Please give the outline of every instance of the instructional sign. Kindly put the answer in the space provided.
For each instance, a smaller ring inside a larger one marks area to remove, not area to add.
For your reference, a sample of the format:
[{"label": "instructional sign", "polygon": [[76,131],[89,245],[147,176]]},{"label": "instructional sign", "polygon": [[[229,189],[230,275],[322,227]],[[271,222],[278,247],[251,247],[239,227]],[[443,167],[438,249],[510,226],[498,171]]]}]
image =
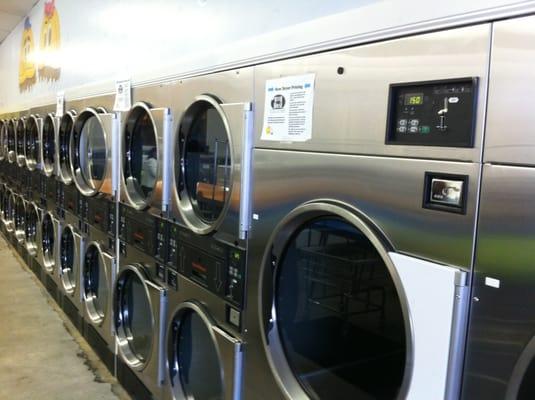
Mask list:
[{"label": "instructional sign", "polygon": [[277,79],[267,80],[266,86],[263,126],[261,140],[279,141],[300,142],[310,140],[312,135],[312,126],[315,74],[306,74],[308,75],[292,76]]},{"label": "instructional sign", "polygon": [[113,109],[115,111],[126,111],[130,110],[131,106],[131,82],[129,78],[124,80],[120,80],[116,81],[116,90],[115,101]]}]

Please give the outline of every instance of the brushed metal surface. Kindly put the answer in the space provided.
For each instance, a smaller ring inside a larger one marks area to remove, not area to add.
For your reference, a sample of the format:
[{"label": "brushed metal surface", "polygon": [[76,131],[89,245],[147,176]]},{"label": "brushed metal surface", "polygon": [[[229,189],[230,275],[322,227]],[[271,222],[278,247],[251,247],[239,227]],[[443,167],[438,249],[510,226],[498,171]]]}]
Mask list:
[{"label": "brushed metal surface", "polygon": [[[253,193],[253,221],[247,261],[248,268],[246,326],[248,332],[245,336],[247,346],[245,368],[245,398],[260,398],[271,399],[284,397],[275,379],[268,371],[270,367],[263,346],[261,331],[260,288],[261,277],[260,271],[269,238],[276,227],[289,213],[303,203],[318,200],[336,201],[358,209],[369,223],[389,241],[388,245],[395,251],[441,263],[456,266],[469,272],[471,264],[479,167],[477,163],[454,162],[366,156],[255,149],[253,154],[255,183]],[[466,214],[457,214],[422,208],[425,172],[429,172],[468,175],[468,187]]]},{"label": "brushed metal surface", "polygon": [[491,77],[489,87],[488,110],[484,157],[485,162],[524,165],[535,165],[535,114],[533,110],[533,88],[535,84],[535,15],[530,17],[501,21],[494,24],[494,33],[491,63]]},{"label": "brushed metal surface", "polygon": [[[519,382],[524,370],[514,368],[520,358],[521,354],[535,335],[535,276],[534,272],[535,260],[535,208],[532,203],[535,196],[535,168],[508,166],[485,165],[483,171],[483,180],[481,198],[477,248],[473,282],[473,297],[480,300],[472,302],[464,380],[463,399],[483,399],[492,400],[516,398],[516,393],[510,397],[506,397],[507,391],[514,392],[514,388],[509,387],[513,381]],[[499,280],[499,288],[484,284],[487,277]]]},{"label": "brushed metal surface", "polygon": [[[287,60],[255,67],[255,99],[257,110],[255,147],[343,153],[472,161],[479,161],[482,142],[486,95],[486,83],[490,43],[490,24],[475,26],[409,37],[361,46],[349,49]],[[463,77],[479,77],[479,85],[474,148],[461,148],[391,145],[385,145],[389,87],[390,83],[414,82]],[[311,140],[300,143],[262,141],[261,136],[266,80],[281,77],[315,72],[314,111]],[[344,69],[342,74],[337,73],[340,66]]]}]

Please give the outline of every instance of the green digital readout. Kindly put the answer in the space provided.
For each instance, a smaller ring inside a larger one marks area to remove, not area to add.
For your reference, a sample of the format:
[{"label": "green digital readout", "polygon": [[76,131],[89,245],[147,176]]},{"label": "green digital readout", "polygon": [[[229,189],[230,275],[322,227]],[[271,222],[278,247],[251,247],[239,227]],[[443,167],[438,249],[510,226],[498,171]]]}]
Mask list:
[{"label": "green digital readout", "polygon": [[423,93],[409,93],[405,95],[404,105],[419,105],[423,104],[423,100],[424,98]]}]

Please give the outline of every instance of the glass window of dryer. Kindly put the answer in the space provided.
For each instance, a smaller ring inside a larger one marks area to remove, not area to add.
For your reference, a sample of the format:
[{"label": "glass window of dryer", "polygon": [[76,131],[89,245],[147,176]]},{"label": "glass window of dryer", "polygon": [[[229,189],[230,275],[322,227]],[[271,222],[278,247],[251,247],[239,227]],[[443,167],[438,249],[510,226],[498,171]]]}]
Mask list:
[{"label": "glass window of dryer", "polygon": [[62,284],[67,293],[72,293],[76,287],[76,281],[74,267],[74,257],[75,249],[74,236],[71,227],[67,226],[62,232],[60,242],[60,264]]},{"label": "glass window of dryer", "polygon": [[70,112],[63,115],[60,122],[58,137],[59,141],[58,146],[61,174],[63,179],[67,180],[67,182],[70,182],[72,178],[70,152],[70,145],[73,128],[74,124],[74,120],[73,116]]},{"label": "glass window of dryer", "polygon": [[83,275],[84,283],[84,299],[91,319],[95,322],[100,322],[105,316],[106,305],[108,304],[109,293],[105,267],[100,250],[94,243],[88,246],[85,254]]},{"label": "glass window of dryer", "polygon": [[49,175],[53,172],[55,160],[55,131],[53,119],[51,115],[47,115],[44,121],[43,126],[42,139],[43,167],[46,174]]},{"label": "glass window of dryer", "polygon": [[33,117],[30,117],[26,125],[25,138],[25,152],[26,156],[27,164],[29,168],[34,168],[39,158],[38,154],[39,148],[39,135],[37,123]]},{"label": "glass window of dryer", "polygon": [[55,263],[54,258],[55,236],[55,232],[54,223],[50,214],[46,214],[43,218],[42,227],[41,226],[42,232],[42,249],[45,267],[50,273],[53,268]]},{"label": "glass window of dryer", "polygon": [[15,136],[15,124],[14,120],[10,120],[8,124],[7,137],[7,144],[8,154],[11,153],[10,157],[10,161],[13,162],[14,161],[15,145],[16,141]]},{"label": "glass window of dryer", "polygon": [[145,207],[155,188],[157,178],[158,166],[158,151],[154,124],[148,110],[141,106],[135,106],[129,114],[126,122],[124,134],[124,143],[123,164],[124,178],[129,197],[140,208]]},{"label": "glass window of dryer", "polygon": [[153,320],[152,311],[147,289],[144,283],[138,274],[129,269],[125,269],[118,280],[117,289],[117,329],[119,340],[127,345],[127,349],[122,349],[127,358],[133,364],[139,363],[144,364],[150,355],[153,338],[153,330],[152,332]]},{"label": "glass window of dryer", "polygon": [[16,139],[16,147],[15,151],[17,156],[17,161],[20,166],[23,163],[25,158],[24,153],[25,155],[25,129],[26,123],[24,119],[20,118],[17,123],[15,135]]},{"label": "glass window of dryer", "polygon": [[380,254],[366,236],[352,224],[334,215],[310,220],[300,227],[288,241],[276,268],[274,303],[279,338],[289,366],[305,392],[313,399],[331,399],[336,392],[336,399],[397,399],[405,371],[407,341],[403,311],[394,282]]},{"label": "glass window of dryer", "polygon": [[175,398],[185,398],[198,400],[224,399],[224,395],[220,361],[210,325],[205,320],[196,310],[185,308],[174,316],[169,339],[169,371]]},{"label": "glass window of dryer", "polygon": [[91,190],[98,190],[101,186],[105,175],[106,161],[106,142],[104,130],[97,116],[93,115],[88,118],[84,121],[80,132],[75,133],[76,137],[75,148],[75,155],[77,167],[85,184],[87,184]]},{"label": "glass window of dryer", "polygon": [[176,175],[179,179],[178,186],[182,192],[184,188],[196,215],[202,222],[210,224],[216,221],[222,213],[230,193],[231,175],[231,159],[229,135],[225,121],[220,111],[211,102],[200,100],[192,104],[186,112],[179,129],[180,151],[176,154],[181,154],[181,163],[176,165],[183,171],[177,171]]}]

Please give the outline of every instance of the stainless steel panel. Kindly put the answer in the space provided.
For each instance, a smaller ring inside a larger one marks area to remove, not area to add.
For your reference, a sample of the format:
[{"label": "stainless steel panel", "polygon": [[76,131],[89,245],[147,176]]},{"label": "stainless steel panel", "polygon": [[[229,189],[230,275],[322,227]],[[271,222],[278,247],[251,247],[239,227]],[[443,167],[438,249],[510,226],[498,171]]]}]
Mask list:
[{"label": "stainless steel panel", "polygon": [[[374,157],[279,151],[256,149],[254,153],[255,166],[254,170],[255,182],[253,201],[253,213],[258,214],[258,219],[255,223],[255,241],[266,233],[271,232],[276,222],[297,205],[316,199],[330,199],[342,201],[354,206],[366,215],[386,236],[397,251],[446,264],[454,265],[467,270],[471,267],[472,243],[477,198],[478,164]],[[425,172],[429,172],[468,175],[466,215],[422,208]]]},{"label": "stainless steel panel", "polygon": [[535,16],[503,21],[494,24],[494,32],[491,63],[491,77],[489,87],[488,110],[484,158],[485,162],[490,162],[523,165],[535,165],[535,114],[533,110],[533,100],[535,81]]},{"label": "stainless steel panel", "polygon": [[[255,67],[255,101],[259,111],[256,116],[256,147],[344,153],[473,161],[479,162],[485,111],[487,73],[490,43],[490,25],[484,24],[465,28],[450,30],[359,46],[354,48],[272,63]],[[385,145],[389,84],[395,83],[437,80],[463,77],[479,77],[479,87],[474,148],[459,148],[393,145]],[[314,114],[311,140],[301,143],[273,142],[260,140],[263,118],[263,108],[266,80],[281,77],[315,72]],[[342,75],[338,71],[340,66],[344,69]]]},{"label": "stainless steel panel", "polygon": [[468,340],[463,395],[464,399],[492,399],[517,398],[514,385],[520,381],[523,370],[515,367],[520,361],[521,354],[535,335],[535,251],[535,209],[533,201],[535,197],[535,168],[484,165],[483,175],[475,268],[473,283],[473,297]]}]

